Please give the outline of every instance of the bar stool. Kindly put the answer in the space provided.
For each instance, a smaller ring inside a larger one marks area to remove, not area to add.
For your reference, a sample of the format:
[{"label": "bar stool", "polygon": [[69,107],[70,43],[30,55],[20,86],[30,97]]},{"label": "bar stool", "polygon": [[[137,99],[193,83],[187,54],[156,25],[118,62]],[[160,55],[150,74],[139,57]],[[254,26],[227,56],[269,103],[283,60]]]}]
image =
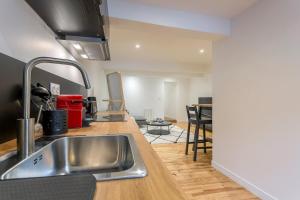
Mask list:
[{"label": "bar stool", "polygon": [[[186,145],[185,154],[188,155],[188,152],[189,144],[193,144],[193,148],[194,154],[193,160],[196,161],[197,157],[197,150],[199,149],[203,149],[205,154],[208,151],[206,150],[212,148],[211,146],[207,146],[207,143],[212,143],[212,139],[206,137],[206,127],[204,127],[208,124],[212,124],[212,119],[201,119],[200,117],[201,113],[199,113],[197,108],[196,106],[190,107],[191,106],[186,106],[187,115],[188,119],[188,123],[187,138]],[[190,137],[190,133],[191,125],[195,125],[196,126],[195,128],[194,141],[192,142],[189,141]],[[203,130],[203,139],[201,140],[199,140],[199,129],[202,128]],[[198,143],[202,143],[203,145],[203,147],[198,147]]]}]

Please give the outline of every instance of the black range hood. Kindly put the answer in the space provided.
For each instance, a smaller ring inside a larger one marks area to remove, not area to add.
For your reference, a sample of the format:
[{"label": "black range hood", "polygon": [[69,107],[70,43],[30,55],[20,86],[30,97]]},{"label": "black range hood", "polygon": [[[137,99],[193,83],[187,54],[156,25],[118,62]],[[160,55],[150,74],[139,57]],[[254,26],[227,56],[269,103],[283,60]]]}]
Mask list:
[{"label": "black range hood", "polygon": [[107,0],[25,0],[33,9],[57,35],[57,40],[76,58],[80,58],[102,60],[110,60],[110,56],[108,43],[109,35],[109,24]]}]

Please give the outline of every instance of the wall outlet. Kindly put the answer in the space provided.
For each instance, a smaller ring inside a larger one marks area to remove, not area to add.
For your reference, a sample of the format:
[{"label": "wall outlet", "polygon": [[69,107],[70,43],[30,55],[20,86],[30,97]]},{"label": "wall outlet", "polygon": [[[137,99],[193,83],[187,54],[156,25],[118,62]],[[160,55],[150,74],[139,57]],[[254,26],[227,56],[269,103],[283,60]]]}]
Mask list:
[{"label": "wall outlet", "polygon": [[59,84],[51,83],[50,84],[50,90],[53,96],[54,95],[60,95],[60,85]]}]

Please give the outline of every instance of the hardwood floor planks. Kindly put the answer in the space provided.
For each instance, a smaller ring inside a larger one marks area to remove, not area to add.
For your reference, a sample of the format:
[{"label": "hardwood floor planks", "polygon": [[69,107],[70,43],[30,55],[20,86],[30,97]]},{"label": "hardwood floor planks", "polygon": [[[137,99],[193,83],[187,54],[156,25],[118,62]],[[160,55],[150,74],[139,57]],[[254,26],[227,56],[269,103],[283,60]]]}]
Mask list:
[{"label": "hardwood floor planks", "polygon": [[211,165],[212,152],[210,149],[206,155],[201,150],[198,154],[198,160],[195,162],[192,161],[192,149],[187,157],[184,153],[185,149],[185,144],[153,144],[152,146],[168,169],[174,177],[185,193],[189,200],[257,200],[259,199],[242,187],[227,177],[215,170]]}]

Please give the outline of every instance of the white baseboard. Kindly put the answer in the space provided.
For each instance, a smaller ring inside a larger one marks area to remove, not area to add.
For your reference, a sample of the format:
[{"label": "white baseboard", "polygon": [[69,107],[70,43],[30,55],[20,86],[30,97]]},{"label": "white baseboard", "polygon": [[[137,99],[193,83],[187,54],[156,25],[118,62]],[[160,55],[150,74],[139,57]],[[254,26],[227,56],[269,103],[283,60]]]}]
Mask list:
[{"label": "white baseboard", "polygon": [[212,161],[212,166],[218,171],[219,171],[233,180],[260,198],[264,200],[278,200],[278,198],[276,198],[264,191],[255,185],[231,171],[227,169],[223,166],[214,161]]}]

